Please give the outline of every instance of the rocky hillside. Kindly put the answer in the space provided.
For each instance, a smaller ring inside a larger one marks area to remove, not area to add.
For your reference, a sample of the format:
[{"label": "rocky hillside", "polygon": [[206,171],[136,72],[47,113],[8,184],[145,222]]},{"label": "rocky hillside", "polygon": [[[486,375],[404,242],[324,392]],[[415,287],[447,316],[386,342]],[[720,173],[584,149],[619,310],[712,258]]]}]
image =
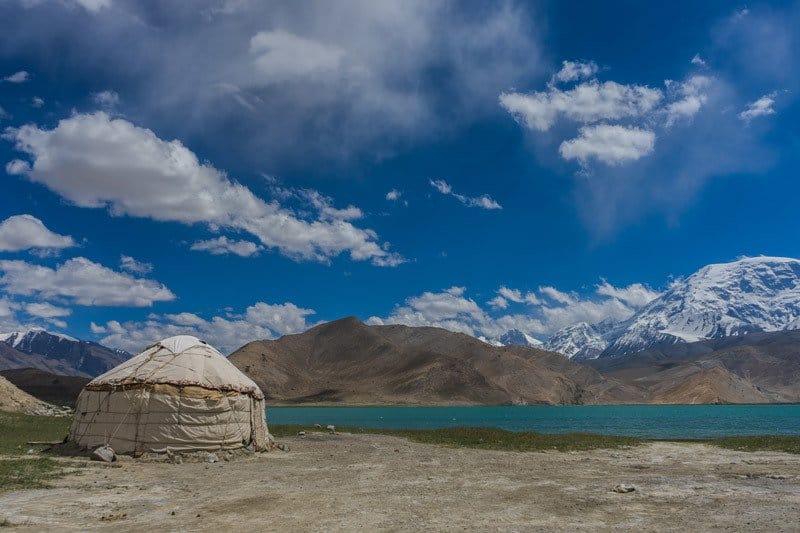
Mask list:
[{"label": "rocky hillside", "polygon": [[588,363],[607,376],[644,389],[652,403],[739,403],[800,402],[800,331],[756,333],[682,344],[664,345],[626,357],[600,358]]},{"label": "rocky hillside", "polygon": [[61,375],[55,374],[35,368],[20,368],[0,371],[0,375],[25,392],[43,401],[56,405],[73,407],[82,388],[89,382],[90,378],[78,376]]},{"label": "rocky hillside", "polygon": [[6,379],[0,375],[0,412],[10,412],[50,416],[64,414],[62,411],[19,389]]},{"label": "rocky hillside", "polygon": [[257,341],[248,344],[231,354],[230,361],[257,382],[272,403],[330,402],[334,403],[403,404],[561,404],[641,402],[645,399],[641,389],[606,378],[593,369],[574,363],[562,355],[522,346],[493,346],[466,335],[432,327],[368,326],[352,317],[317,326],[301,334],[285,336],[277,340]]}]

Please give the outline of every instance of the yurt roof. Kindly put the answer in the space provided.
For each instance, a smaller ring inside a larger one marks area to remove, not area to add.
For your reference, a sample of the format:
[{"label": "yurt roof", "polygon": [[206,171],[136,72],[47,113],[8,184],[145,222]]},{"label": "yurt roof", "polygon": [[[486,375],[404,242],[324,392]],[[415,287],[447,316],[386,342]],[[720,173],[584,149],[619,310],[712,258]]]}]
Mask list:
[{"label": "yurt roof", "polygon": [[124,385],[167,384],[178,386],[197,386],[212,390],[235,391],[263,399],[263,393],[253,381],[245,375],[217,350],[205,342],[189,335],[180,335],[161,340],[130,359],[89,382],[86,387],[90,389],[101,389]]}]

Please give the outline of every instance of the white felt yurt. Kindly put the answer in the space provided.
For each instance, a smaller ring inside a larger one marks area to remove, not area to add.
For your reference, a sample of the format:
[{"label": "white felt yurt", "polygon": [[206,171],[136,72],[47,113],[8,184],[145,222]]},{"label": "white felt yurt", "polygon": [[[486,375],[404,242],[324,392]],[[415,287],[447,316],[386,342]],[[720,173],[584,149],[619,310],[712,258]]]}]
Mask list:
[{"label": "white felt yurt", "polygon": [[80,446],[90,448],[108,444],[119,453],[236,449],[250,444],[257,450],[268,450],[270,438],[267,427],[263,393],[253,381],[246,376],[214,348],[192,336],[177,336],[162,340],[129,360],[92,380],[79,395],[68,440]]}]

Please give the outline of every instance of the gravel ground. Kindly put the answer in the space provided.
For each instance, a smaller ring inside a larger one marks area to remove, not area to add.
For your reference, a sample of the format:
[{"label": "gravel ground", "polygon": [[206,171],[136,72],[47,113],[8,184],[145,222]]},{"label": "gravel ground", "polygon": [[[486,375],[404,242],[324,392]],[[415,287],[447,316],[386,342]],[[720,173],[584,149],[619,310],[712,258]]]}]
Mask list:
[{"label": "gravel ground", "polygon": [[[126,460],[108,465],[77,459],[60,459],[76,465],[75,472],[55,482],[53,488],[0,495],[0,521],[22,530],[195,531],[236,529],[261,531],[486,530],[515,531],[546,530],[733,530],[800,531],[800,456],[771,452],[738,452],[700,444],[652,443],[628,449],[536,453],[455,449],[412,443],[398,438],[378,435],[310,434],[305,438],[282,439],[291,449],[212,463],[167,464]],[[635,491],[622,495],[611,490],[619,483],[634,485]]]}]

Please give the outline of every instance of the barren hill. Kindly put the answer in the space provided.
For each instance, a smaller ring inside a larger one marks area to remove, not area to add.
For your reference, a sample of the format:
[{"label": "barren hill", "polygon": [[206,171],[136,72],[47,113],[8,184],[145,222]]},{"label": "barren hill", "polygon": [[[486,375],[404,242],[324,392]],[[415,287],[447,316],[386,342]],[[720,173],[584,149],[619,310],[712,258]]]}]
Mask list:
[{"label": "barren hill", "polygon": [[592,360],[589,364],[608,376],[648,390],[652,403],[741,403],[800,402],[800,330],[787,332],[757,333],[660,347],[627,356]]},{"label": "barren hill", "polygon": [[415,328],[397,325],[385,326],[370,326],[350,317],[317,326],[301,334],[284,336],[280,339],[251,342],[230,355],[230,361],[256,381],[270,400],[276,403],[333,402],[384,404],[576,404],[587,403],[636,403],[646,400],[640,389],[603,376],[595,370],[573,362],[562,355],[522,346],[495,347],[467,335],[429,327]]}]

